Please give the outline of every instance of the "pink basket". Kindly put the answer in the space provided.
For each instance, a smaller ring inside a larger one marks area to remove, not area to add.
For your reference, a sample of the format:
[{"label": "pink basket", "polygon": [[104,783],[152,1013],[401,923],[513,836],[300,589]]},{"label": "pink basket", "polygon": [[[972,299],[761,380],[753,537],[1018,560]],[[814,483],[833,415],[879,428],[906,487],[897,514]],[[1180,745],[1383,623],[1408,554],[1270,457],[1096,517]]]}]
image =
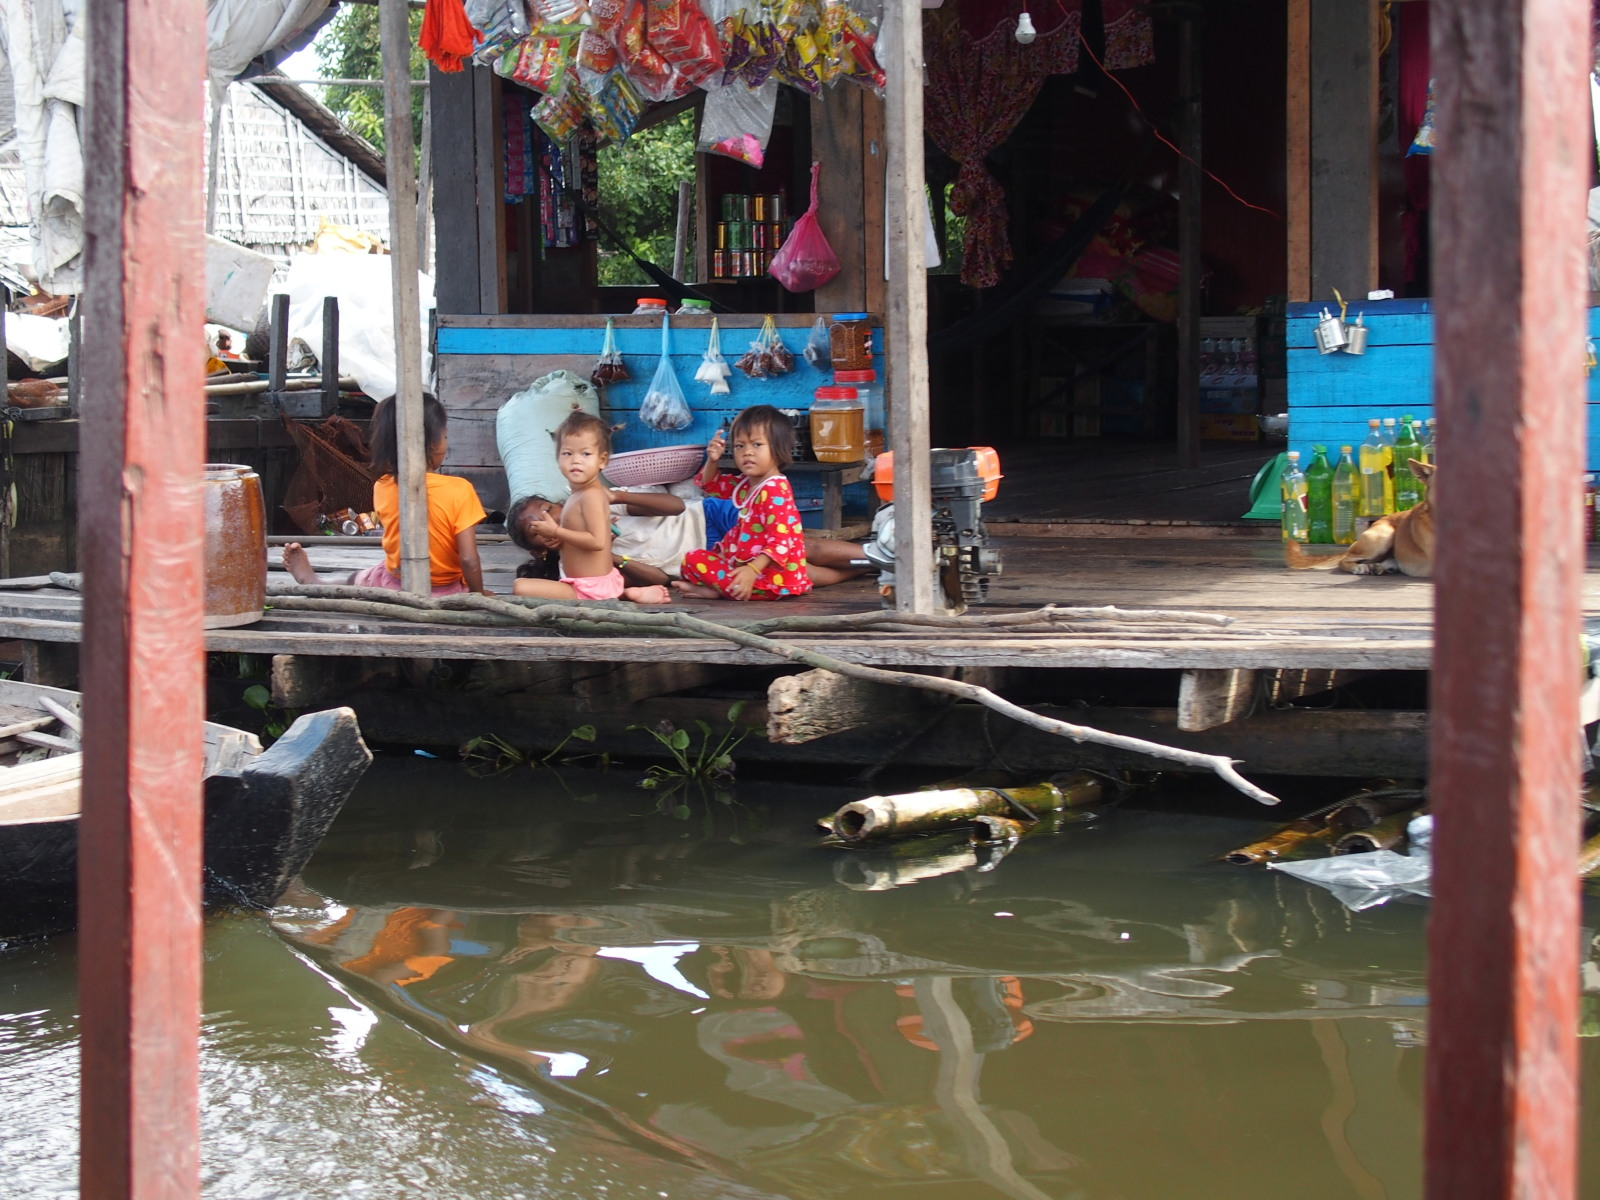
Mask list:
[{"label": "pink basket", "polygon": [[676,445],[615,454],[610,457],[603,471],[605,477],[615,487],[639,487],[671,484],[687,480],[699,470],[705,459],[705,447],[701,445]]}]

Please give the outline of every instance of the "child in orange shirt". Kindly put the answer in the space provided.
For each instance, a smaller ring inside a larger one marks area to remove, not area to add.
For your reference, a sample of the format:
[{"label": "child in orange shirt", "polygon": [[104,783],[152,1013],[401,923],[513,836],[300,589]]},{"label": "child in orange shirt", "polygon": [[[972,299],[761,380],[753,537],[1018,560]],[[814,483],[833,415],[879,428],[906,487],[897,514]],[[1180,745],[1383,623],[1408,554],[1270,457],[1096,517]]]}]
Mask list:
[{"label": "child in orange shirt", "polygon": [[525,527],[537,544],[560,549],[561,579],[517,578],[513,585],[514,595],[545,599],[627,600],[646,604],[667,603],[672,595],[664,586],[628,587],[612,560],[609,493],[599,476],[610,456],[610,429],[600,418],[576,410],[569,414],[555,433],[558,463],[572,490],[557,519],[551,515],[553,504]]},{"label": "child in orange shirt", "polygon": [[[464,479],[435,473],[448,449],[446,410],[433,395],[423,395],[425,441],[428,447],[426,479],[432,594],[445,595],[470,591],[485,594],[474,527],[487,516],[472,485]],[[370,424],[371,464],[380,474],[373,486],[374,511],[381,526],[385,561],[356,573],[343,582],[349,585],[400,590],[400,530],[398,506],[398,445],[393,396],[378,403]],[[282,563],[296,582],[307,584],[325,583],[312,568],[303,546],[290,542],[283,548]]]}]

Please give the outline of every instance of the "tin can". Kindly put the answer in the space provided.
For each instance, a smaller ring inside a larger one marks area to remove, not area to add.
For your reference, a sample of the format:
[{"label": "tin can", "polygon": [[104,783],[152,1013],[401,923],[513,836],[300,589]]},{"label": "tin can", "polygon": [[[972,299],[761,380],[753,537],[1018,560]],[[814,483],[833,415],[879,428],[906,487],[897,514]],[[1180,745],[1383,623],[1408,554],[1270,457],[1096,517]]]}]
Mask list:
[{"label": "tin can", "polygon": [[781,194],[769,194],[766,198],[766,220],[780,223],[784,218],[784,209],[783,198]]},{"label": "tin can", "polygon": [[767,221],[767,195],[757,194],[752,197],[752,220],[759,222]]},{"label": "tin can", "polygon": [[724,249],[717,249],[712,252],[711,259],[711,275],[713,279],[723,279],[728,277],[727,262],[729,252]]},{"label": "tin can", "polygon": [[782,222],[774,222],[768,225],[768,248],[777,249],[782,246],[784,239],[784,228]]},{"label": "tin can", "polygon": [[745,194],[740,196],[740,219],[747,222],[753,220],[754,200],[754,196],[749,194]]},{"label": "tin can", "polygon": [[718,250],[725,249],[727,244],[727,225],[724,221],[716,224],[714,248]]},{"label": "tin can", "polygon": [[724,221],[731,221],[739,219],[741,197],[735,193],[724,193],[721,198],[721,216]]},{"label": "tin can", "polygon": [[763,223],[753,225],[754,239],[754,245],[756,249],[761,250],[767,249],[769,244],[768,239],[769,226]]}]

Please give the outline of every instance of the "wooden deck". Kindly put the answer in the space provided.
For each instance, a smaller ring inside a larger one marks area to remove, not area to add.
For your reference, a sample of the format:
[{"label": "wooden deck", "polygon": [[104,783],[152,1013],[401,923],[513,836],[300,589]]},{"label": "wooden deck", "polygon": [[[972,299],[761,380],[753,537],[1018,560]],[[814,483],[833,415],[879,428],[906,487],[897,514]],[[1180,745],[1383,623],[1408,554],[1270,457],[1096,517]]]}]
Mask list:
[{"label": "wooden deck", "polygon": [[[1006,562],[983,612],[1035,608],[1044,605],[1193,610],[1232,618],[1226,627],[1161,623],[1138,629],[1088,620],[1069,631],[989,633],[982,630],[795,634],[791,640],[858,662],[883,665],[1186,669],[1190,668],[1424,670],[1429,666],[1432,584],[1401,577],[1355,577],[1323,571],[1288,572],[1281,564],[1279,543],[1271,538],[1131,537],[1065,538],[1039,536],[998,539]],[[569,636],[540,630],[470,629],[327,614],[271,612],[256,626],[208,632],[208,649],[259,654],[619,662],[771,663],[769,656],[713,639]],[[0,592],[0,637],[51,642],[78,641],[79,598],[69,591],[47,589]],[[879,607],[873,582],[862,579],[769,607],[693,600],[674,607],[714,621],[733,624],[764,618],[872,611]],[[313,565],[329,576],[376,562],[378,547],[319,546],[309,544]],[[501,540],[484,544],[485,584],[496,593],[508,593],[520,552]],[[1585,592],[1585,612],[1600,621],[1600,573],[1591,567]]]}]

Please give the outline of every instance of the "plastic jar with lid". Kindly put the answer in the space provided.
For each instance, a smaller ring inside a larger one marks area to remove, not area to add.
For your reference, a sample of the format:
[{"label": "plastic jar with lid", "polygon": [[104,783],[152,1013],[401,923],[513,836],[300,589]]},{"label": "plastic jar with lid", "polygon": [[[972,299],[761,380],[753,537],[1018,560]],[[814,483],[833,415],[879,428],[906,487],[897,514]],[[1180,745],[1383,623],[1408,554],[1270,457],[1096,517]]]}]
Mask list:
[{"label": "plastic jar with lid", "polygon": [[811,446],[815,458],[822,462],[853,463],[865,459],[866,447],[863,406],[854,387],[824,386],[817,388],[810,414]]},{"label": "plastic jar with lid", "polygon": [[665,315],[668,309],[666,300],[656,298],[644,297],[636,300],[636,307],[632,315],[655,316]]},{"label": "plastic jar with lid", "polygon": [[886,436],[886,418],[883,387],[877,380],[876,371],[869,369],[858,371],[841,370],[834,373],[834,381],[838,386],[853,388],[863,407],[866,448],[868,455],[875,455],[885,450]]},{"label": "plastic jar with lid", "polygon": [[686,298],[682,302],[675,315],[686,316],[690,315],[701,316],[711,316],[711,301],[694,298]]},{"label": "plastic jar with lid", "polygon": [[873,369],[871,315],[867,313],[841,313],[833,315],[829,327],[830,357],[835,371],[858,371]]}]

